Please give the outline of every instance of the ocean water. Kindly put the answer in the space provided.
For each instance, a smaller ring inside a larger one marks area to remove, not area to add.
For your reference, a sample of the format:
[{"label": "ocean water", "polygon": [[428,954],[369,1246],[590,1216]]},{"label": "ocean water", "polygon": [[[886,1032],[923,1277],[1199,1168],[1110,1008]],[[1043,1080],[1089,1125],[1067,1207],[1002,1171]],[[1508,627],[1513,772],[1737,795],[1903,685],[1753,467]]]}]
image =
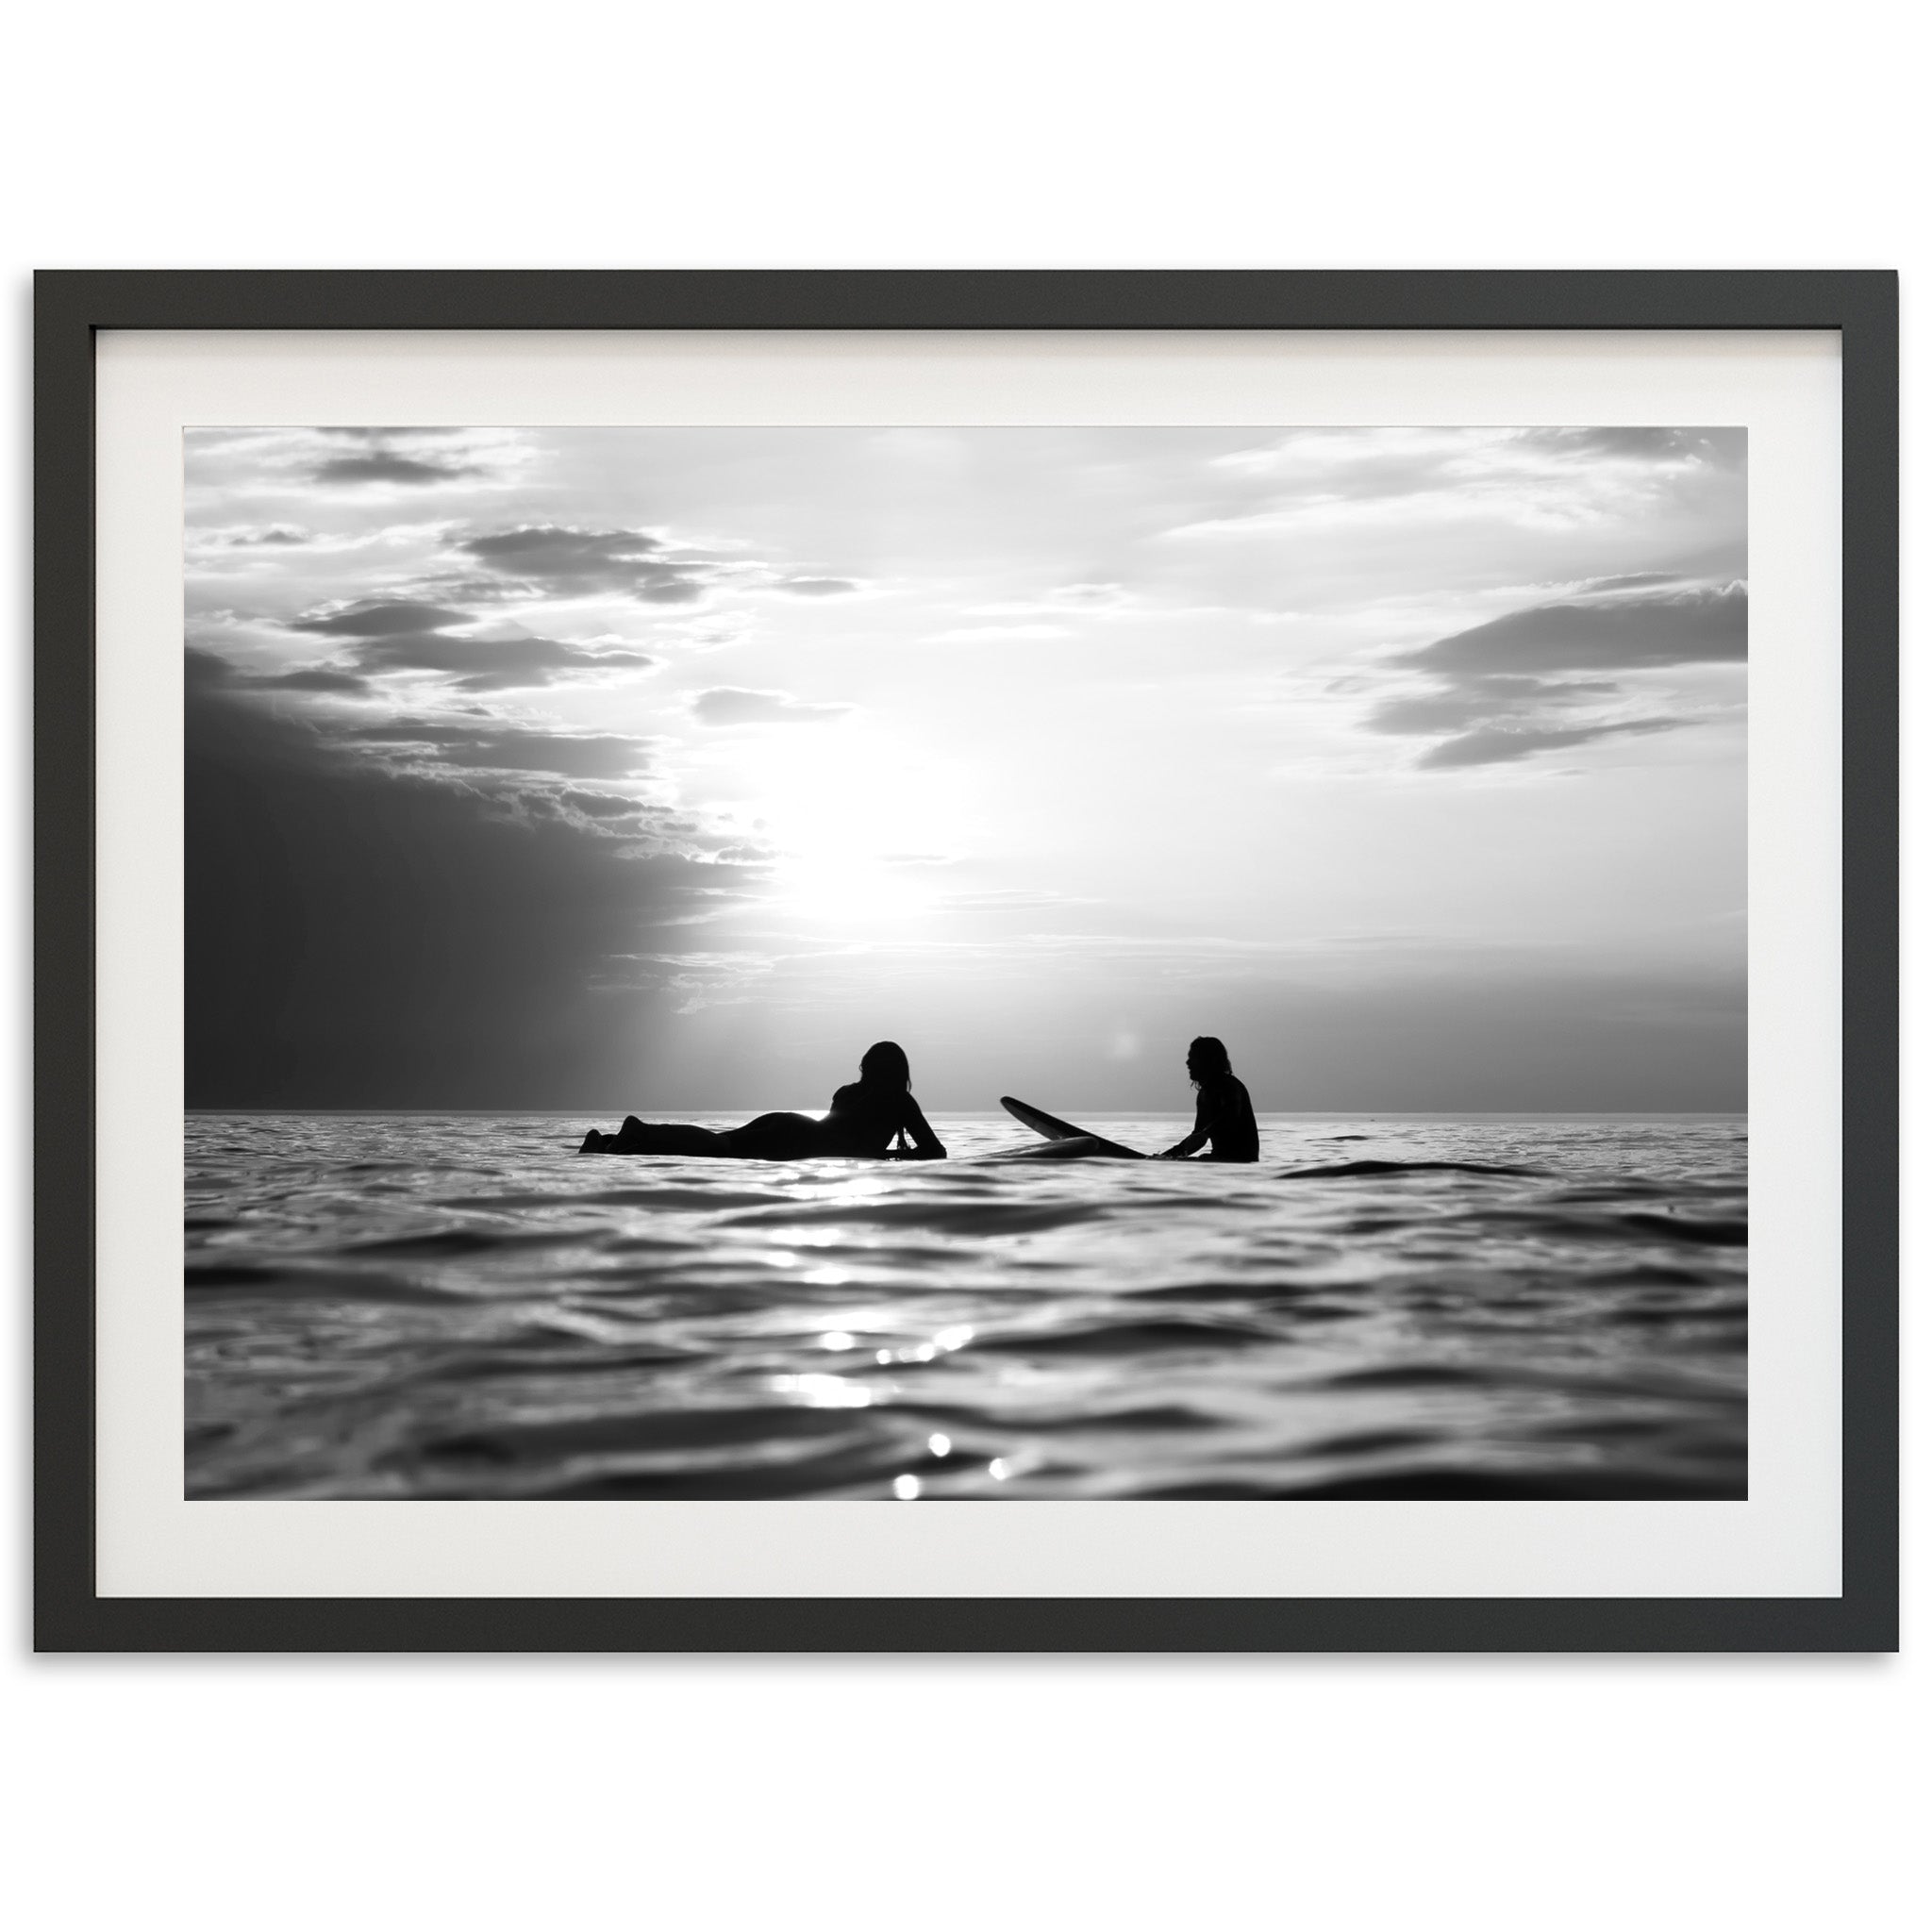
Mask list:
[{"label": "ocean water", "polygon": [[[943,1163],[766,1163],[576,1155],[587,1118],[546,1115],[196,1115],[187,1121],[186,1489],[191,1497],[1003,1499],[1742,1496],[1746,1481],[1745,1130],[1742,1116],[1263,1116],[1258,1166],[1007,1159],[1041,1145],[1002,1114],[933,1117],[955,1158]],[[1133,1147],[1171,1145],[1191,1124],[1184,1116],[1091,1115],[1082,1123]]]}]

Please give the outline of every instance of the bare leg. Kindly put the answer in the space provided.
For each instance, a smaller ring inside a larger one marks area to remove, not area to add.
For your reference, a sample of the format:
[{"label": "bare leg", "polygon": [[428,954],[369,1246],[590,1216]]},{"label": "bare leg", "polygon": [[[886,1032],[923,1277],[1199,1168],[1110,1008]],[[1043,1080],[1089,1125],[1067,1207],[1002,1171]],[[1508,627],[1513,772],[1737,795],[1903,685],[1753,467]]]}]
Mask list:
[{"label": "bare leg", "polygon": [[771,1113],[724,1134],[691,1124],[650,1124],[628,1115],[614,1134],[591,1129],[579,1150],[584,1153],[782,1159],[798,1159],[822,1151],[819,1124],[805,1115]]},{"label": "bare leg", "polygon": [[694,1125],[648,1124],[627,1115],[619,1129],[609,1134],[593,1128],[587,1133],[579,1152],[633,1155],[715,1155],[729,1152],[723,1136]]},{"label": "bare leg", "polygon": [[627,1115],[617,1133],[608,1139],[604,1152],[632,1155],[675,1155],[715,1156],[730,1152],[724,1136],[692,1124],[648,1124]]}]

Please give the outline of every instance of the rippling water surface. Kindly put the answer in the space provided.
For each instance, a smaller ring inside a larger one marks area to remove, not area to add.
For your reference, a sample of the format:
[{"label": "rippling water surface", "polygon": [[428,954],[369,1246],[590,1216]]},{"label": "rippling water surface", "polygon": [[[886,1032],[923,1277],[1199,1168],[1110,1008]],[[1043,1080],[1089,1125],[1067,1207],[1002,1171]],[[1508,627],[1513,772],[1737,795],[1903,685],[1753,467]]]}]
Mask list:
[{"label": "rippling water surface", "polygon": [[[1014,1498],[1742,1495],[1745,1485],[1745,1142],[1742,1117],[1263,1117],[1259,1166],[1002,1159],[1037,1144],[1003,1116],[935,1116],[955,1158],[944,1163],[795,1163],[576,1156],[582,1116],[191,1115],[187,1172],[187,1492],[195,1496],[643,1498]],[[1171,1145],[1187,1119],[1093,1115],[1087,1124],[1131,1146]]]}]

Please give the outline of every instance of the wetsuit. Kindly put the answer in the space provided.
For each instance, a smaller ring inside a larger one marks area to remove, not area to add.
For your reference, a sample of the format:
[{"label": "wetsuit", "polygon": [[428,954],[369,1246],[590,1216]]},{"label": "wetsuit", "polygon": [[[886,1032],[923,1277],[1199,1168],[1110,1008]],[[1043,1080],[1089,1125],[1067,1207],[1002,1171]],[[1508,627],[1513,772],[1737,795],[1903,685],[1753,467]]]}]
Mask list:
[{"label": "wetsuit", "polygon": [[869,1086],[862,1079],[837,1090],[827,1118],[816,1124],[824,1143],[820,1151],[858,1157],[886,1158],[895,1137],[903,1133],[913,1144],[906,1158],[944,1158],[947,1153],[908,1090]]},{"label": "wetsuit", "polygon": [[1258,1161],[1258,1131],[1250,1098],[1244,1085],[1230,1072],[1201,1082],[1198,1091],[1195,1125],[1188,1137],[1168,1152],[1171,1158],[1189,1158],[1204,1145],[1208,1146],[1207,1161],[1249,1162]]}]

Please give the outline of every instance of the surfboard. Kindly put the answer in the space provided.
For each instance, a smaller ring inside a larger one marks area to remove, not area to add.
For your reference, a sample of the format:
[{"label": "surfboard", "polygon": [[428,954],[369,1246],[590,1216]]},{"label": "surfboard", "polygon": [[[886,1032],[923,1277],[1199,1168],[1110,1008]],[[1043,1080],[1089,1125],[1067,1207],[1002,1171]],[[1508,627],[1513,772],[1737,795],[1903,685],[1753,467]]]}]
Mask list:
[{"label": "surfboard", "polygon": [[1001,1105],[1015,1118],[1038,1135],[1052,1142],[1084,1141],[1081,1154],[1118,1158],[1144,1158],[1141,1153],[1098,1136],[1010,1096],[1002,1096]]}]

